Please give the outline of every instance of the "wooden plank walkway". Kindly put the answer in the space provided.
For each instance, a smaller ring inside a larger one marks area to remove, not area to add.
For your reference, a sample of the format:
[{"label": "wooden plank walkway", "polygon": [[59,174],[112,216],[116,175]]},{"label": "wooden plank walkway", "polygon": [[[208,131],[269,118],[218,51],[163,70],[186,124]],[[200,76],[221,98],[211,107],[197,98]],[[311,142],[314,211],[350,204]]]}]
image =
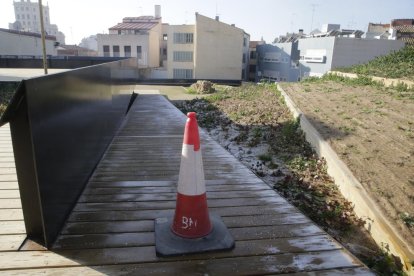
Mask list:
[{"label": "wooden plank walkway", "polygon": [[8,124],[0,128],[0,252],[9,251],[14,251],[18,250],[20,246],[25,239],[25,228],[23,218],[16,174],[15,164],[11,140],[10,128]]},{"label": "wooden plank walkway", "polygon": [[[373,275],[364,266],[324,232],[263,182],[202,131],[201,136],[208,202],[211,211],[221,215],[236,241],[235,249],[228,252],[198,254],[182,257],[161,258],[156,256],[154,242],[154,218],[172,216],[175,205],[176,184],[178,176],[185,116],[160,95],[140,95],[135,102],[121,129],[94,173],[51,251],[41,251],[35,250],[15,251],[24,235],[21,211],[13,200],[18,200],[15,176],[2,173],[4,186],[0,193],[3,202],[0,208],[0,217],[7,227],[0,227],[0,235],[8,237],[0,241],[0,274],[14,275],[29,274],[39,275],[56,274],[82,275],[111,274],[156,275],[163,274],[186,275],[241,275],[289,273],[300,276],[313,270],[314,275]],[[4,157],[5,163],[11,162],[10,149]]]}]

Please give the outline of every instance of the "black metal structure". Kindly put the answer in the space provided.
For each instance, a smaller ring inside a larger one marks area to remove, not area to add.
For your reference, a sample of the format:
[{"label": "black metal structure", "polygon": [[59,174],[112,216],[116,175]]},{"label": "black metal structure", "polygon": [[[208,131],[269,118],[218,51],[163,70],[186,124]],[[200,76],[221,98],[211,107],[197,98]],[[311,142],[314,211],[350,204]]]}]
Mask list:
[{"label": "black metal structure", "polygon": [[[17,174],[26,229],[28,237],[46,247],[50,248],[67,218],[89,178],[120,125],[130,104],[132,93],[131,87],[125,87],[125,80],[135,80],[137,72],[137,59],[128,59],[26,80],[22,81],[6,111],[0,121],[1,125],[10,122]],[[121,94],[120,90],[129,90],[131,94]]]}]

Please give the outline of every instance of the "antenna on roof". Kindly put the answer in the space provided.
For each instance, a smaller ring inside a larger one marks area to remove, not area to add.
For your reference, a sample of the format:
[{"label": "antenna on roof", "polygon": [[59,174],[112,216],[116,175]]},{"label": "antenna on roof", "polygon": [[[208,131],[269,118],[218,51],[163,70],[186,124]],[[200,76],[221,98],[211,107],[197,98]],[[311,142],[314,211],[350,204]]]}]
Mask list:
[{"label": "antenna on roof", "polygon": [[218,11],[218,3],[216,0],[216,14],[215,18],[218,22],[219,20],[220,13],[219,15]]},{"label": "antenna on roof", "polygon": [[314,15],[316,7],[320,6],[317,4],[312,3],[311,5],[312,7],[312,18],[311,22],[310,33],[313,31],[313,27]]}]

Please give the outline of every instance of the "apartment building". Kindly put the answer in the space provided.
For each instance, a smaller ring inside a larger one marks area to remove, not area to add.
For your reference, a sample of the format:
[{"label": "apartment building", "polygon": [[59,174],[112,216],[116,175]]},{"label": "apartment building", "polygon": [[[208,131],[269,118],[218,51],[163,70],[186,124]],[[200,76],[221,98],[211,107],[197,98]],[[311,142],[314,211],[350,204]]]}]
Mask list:
[{"label": "apartment building", "polygon": [[235,26],[220,22],[218,16],[214,19],[196,13],[196,21],[195,25],[170,25],[166,26],[168,39],[167,48],[167,78],[191,79],[230,80],[247,80],[248,76],[248,56],[250,36],[241,29]]},{"label": "apartment building", "polygon": [[136,57],[138,60],[138,65],[141,67],[160,67],[160,44],[162,32],[162,24],[160,15],[155,16],[125,17],[122,22],[110,28],[109,29],[109,34],[97,34],[98,53],[100,56],[113,57]]},{"label": "apartment building", "polygon": [[321,76],[331,70],[342,67],[346,67],[367,62],[378,56],[385,55],[393,51],[397,51],[405,45],[403,41],[393,40],[365,39],[361,38],[362,32],[357,30],[340,30],[338,26],[330,30],[328,28],[323,32],[315,33],[287,43],[276,43],[272,45],[264,45],[258,46],[258,59],[257,80],[265,79],[277,81],[296,81],[311,76]]},{"label": "apartment building", "polygon": [[[13,2],[15,15],[15,23],[9,23],[9,29],[14,30],[28,32],[36,33],[41,34],[40,24],[39,7],[39,2],[31,2],[31,0],[21,0],[16,2]],[[58,25],[50,23],[50,16],[49,12],[50,10],[48,5],[43,5],[43,10],[44,28],[47,35],[55,36],[57,41],[61,44],[65,44],[65,35],[58,30]]]},{"label": "apartment building", "polygon": [[171,25],[161,22],[160,6],[155,6],[155,16],[145,16],[124,18],[122,22],[109,29],[109,34],[97,34],[99,56],[138,57],[139,66],[152,69],[150,78],[181,79],[239,80],[247,80],[249,73],[249,46],[250,36],[240,28],[221,22],[218,17],[214,19],[195,13],[195,25]]}]

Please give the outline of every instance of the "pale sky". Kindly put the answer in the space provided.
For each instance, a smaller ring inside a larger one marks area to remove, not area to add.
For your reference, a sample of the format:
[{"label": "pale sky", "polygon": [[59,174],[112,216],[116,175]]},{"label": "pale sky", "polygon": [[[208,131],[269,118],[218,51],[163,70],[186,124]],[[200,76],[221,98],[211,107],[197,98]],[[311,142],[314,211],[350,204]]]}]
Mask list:
[{"label": "pale sky", "polygon": [[[414,0],[295,0],[176,0],[48,0],[43,0],[44,5],[49,4],[50,10],[50,20],[52,24],[57,24],[59,29],[66,35],[66,44],[79,44],[82,38],[99,33],[107,33],[109,28],[122,21],[123,17],[131,16],[154,15],[154,5],[161,5],[162,22],[173,24],[194,24],[195,12],[213,18],[218,14],[221,21],[230,24],[235,24],[250,34],[252,40],[259,40],[262,36],[269,44],[277,36],[303,28],[306,34],[312,29],[319,28],[325,23],[340,24],[342,28],[360,29],[366,31],[369,22],[378,23],[387,23],[396,18],[414,18]],[[0,28],[8,28],[8,24],[15,21],[13,5],[13,0],[0,0]]]}]

